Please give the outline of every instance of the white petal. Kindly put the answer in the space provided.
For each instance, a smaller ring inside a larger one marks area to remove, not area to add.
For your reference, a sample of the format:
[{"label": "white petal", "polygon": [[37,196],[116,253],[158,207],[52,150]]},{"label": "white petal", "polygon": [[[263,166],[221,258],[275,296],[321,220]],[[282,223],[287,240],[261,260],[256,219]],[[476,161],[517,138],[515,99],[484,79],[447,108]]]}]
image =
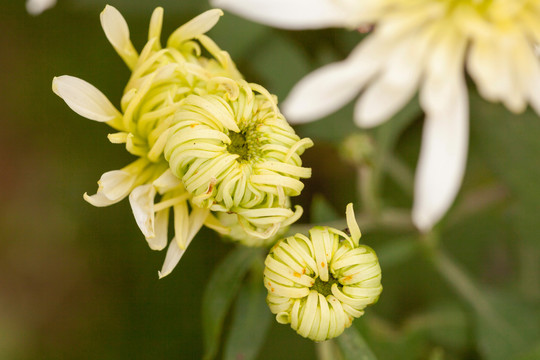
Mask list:
[{"label": "white petal", "polygon": [[392,52],[388,58],[383,74],[371,84],[367,88],[356,104],[355,109],[355,121],[358,126],[363,127],[371,127],[376,126],[388,119],[404,106],[413,96],[417,88],[424,65],[424,55],[432,38],[432,32],[425,31],[419,35],[410,36],[399,43]]},{"label": "white petal", "polygon": [[211,5],[225,9],[254,21],[272,26],[289,29],[312,29],[330,27],[344,27],[350,25],[348,22],[350,15],[345,7],[344,9],[337,1],[325,0],[213,0]]},{"label": "white petal", "polygon": [[113,170],[103,174],[98,182],[99,187],[97,193],[91,196],[84,194],[84,199],[93,205],[98,207],[107,206],[119,202],[130,193],[137,176],[129,172],[121,170]]},{"label": "white petal", "polygon": [[187,248],[187,239],[189,231],[190,222],[187,203],[186,201],[174,205],[173,209],[174,213],[174,224],[175,238],[178,245],[181,249]]},{"label": "white petal", "polygon": [[53,78],[52,88],[55,93],[62,98],[71,109],[78,114],[88,119],[103,122],[111,121],[122,116],[118,110],[114,107],[104,94],[99,91],[96,87],[81,79],[66,75]]},{"label": "white petal", "polygon": [[146,238],[150,248],[153,250],[161,250],[165,248],[167,244],[169,212],[169,208],[156,212],[155,217],[155,237],[151,238]]},{"label": "white petal", "polygon": [[44,11],[52,7],[56,4],[56,0],[27,0],[26,5],[27,12],[31,14],[32,15],[38,15],[42,13]]},{"label": "white petal", "polygon": [[429,231],[440,219],[446,212],[453,202],[460,187],[466,165],[468,142],[468,109],[467,88],[461,78],[454,87],[453,96],[454,102],[448,107],[438,109],[427,114],[423,130],[421,150],[416,172],[414,201],[412,214],[413,222],[423,232]]},{"label": "white petal", "polygon": [[120,201],[119,199],[115,201],[107,198],[103,193],[98,190],[97,194],[91,195],[86,194],[88,193],[84,193],[83,196],[84,200],[86,201],[92,205],[98,207],[103,207],[111,205],[116,203]]},{"label": "white petal", "polygon": [[181,180],[175,176],[172,172],[170,168],[169,168],[158,178],[153,182],[153,184],[157,191],[161,194],[163,194],[181,185]]},{"label": "white petal", "polygon": [[157,271],[160,279],[170,274],[176,266],[185,252],[186,249],[180,249],[174,237],[169,244],[169,245],[163,266],[162,267],[161,271]]},{"label": "white petal", "polygon": [[178,242],[175,237],[171,240],[162,269],[158,273],[160,279],[170,274],[176,266],[185,252],[190,243],[201,228],[206,218],[210,214],[209,210],[194,206],[189,217],[189,228],[184,250],[178,246]]},{"label": "white petal", "polygon": [[197,16],[174,31],[169,38],[167,45],[170,47],[176,47],[180,46],[182,42],[192,39],[207,32],[208,31],[213,28],[223,14],[223,11],[219,9],[211,9]]},{"label": "white petal", "polygon": [[371,39],[365,39],[346,60],[324,66],[303,78],[292,90],[283,104],[282,109],[289,122],[295,124],[309,122],[323,117],[337,110],[355,97],[364,85],[373,75],[379,69],[381,56],[384,56],[384,49]]},{"label": "white petal", "polygon": [[130,39],[129,29],[126,21],[119,11],[115,8],[107,4],[105,8],[100,15],[101,24],[107,38],[113,47],[131,70],[134,67],[137,61],[138,55]]},{"label": "white petal", "polygon": [[155,236],[154,227],[154,200],[156,193],[152,184],[145,184],[137,187],[132,191],[129,197],[130,204],[137,224],[146,238],[151,238]]},{"label": "white petal", "polygon": [[441,33],[436,34],[436,42],[431,50],[426,68],[425,80],[420,95],[420,102],[422,107],[426,113],[435,112],[453,107],[455,93],[460,85],[456,82],[462,77],[465,52],[467,44],[466,39],[458,33],[445,31]]},{"label": "white petal", "polygon": [[189,218],[189,228],[187,238],[187,243],[186,247],[191,242],[202,226],[210,213],[209,209],[200,208],[196,206],[193,206],[192,211]]}]

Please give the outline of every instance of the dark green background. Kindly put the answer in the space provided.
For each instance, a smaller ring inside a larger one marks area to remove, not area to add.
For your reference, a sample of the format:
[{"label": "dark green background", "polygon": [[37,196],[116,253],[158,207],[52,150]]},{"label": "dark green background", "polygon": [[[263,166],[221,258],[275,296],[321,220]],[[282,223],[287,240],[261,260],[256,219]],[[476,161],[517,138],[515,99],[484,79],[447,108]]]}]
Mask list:
[{"label": "dark green background", "polygon": [[[77,116],[50,90],[53,76],[68,74],[88,80],[118,105],[129,71],[104,37],[98,17],[106,2],[94,0],[61,0],[57,6],[37,17],[26,14],[22,0],[0,2],[0,124],[0,359],[198,359],[202,357],[201,298],[212,269],[232,247],[207,230],[200,232],[173,274],[158,282],[157,274],[166,253],[151,252],[137,227],[127,201],[107,208],[95,208],[82,200],[82,192],[94,193],[101,173],[125,166],[132,158],[123,148],[107,142],[108,127]],[[448,359],[540,359],[539,327],[540,271],[538,220],[540,213],[540,119],[531,111],[516,117],[500,106],[486,103],[471,92],[471,143],[466,179],[455,205],[439,227],[441,247],[452,256],[503,319],[504,327],[491,325],[437,272],[425,250],[418,250],[418,236],[413,232],[398,233],[383,229],[364,232],[363,240],[380,253],[384,290],[379,303],[355,324],[380,359],[435,359],[440,352]],[[247,80],[260,83],[283,99],[293,85],[304,75],[323,64],[345,57],[362,36],[358,32],[335,29],[294,33],[273,29],[226,14],[209,34],[223,49],[228,50]],[[343,213],[347,202],[356,200],[354,167],[339,158],[338,145],[354,130],[351,106],[315,123],[296,127],[301,136],[311,136],[317,145],[303,157],[315,172],[298,201],[306,208],[302,222],[328,220]],[[154,6],[162,5],[165,11],[163,36],[210,6],[203,0],[155,1],[110,1],[126,16],[135,48],[141,49],[146,39],[148,22]],[[260,354],[261,359],[314,359],[315,346],[274,321]],[[413,169],[418,155],[422,116],[413,117],[396,144],[396,155]],[[410,208],[411,196],[403,194],[391,179],[383,177],[382,204]],[[485,189],[496,189],[496,202],[479,212],[466,212],[483,202]],[[315,194],[324,195],[325,202],[312,201]],[[508,332],[518,334],[516,342]]]}]

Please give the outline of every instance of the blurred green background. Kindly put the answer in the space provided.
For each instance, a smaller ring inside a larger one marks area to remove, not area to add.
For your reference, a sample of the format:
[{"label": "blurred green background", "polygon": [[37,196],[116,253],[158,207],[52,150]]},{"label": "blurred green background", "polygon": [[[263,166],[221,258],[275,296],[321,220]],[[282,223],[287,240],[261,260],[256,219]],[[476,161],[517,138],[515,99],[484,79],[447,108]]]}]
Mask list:
[{"label": "blurred green background", "polygon": [[[151,251],[137,228],[127,201],[105,208],[94,208],[81,199],[84,192],[94,193],[101,173],[123,167],[132,157],[121,147],[107,142],[108,127],[77,116],[51,90],[52,77],[65,74],[83,78],[104,92],[117,105],[130,72],[106,40],[99,22],[99,14],[107,2],[97,0],[60,0],[57,6],[34,18],[26,13],[23,2],[9,0],[0,2],[1,94],[0,175],[0,359],[97,359],[152,358],[201,359],[203,352],[201,302],[205,286],[217,263],[234,247],[207,230],[199,233],[173,274],[158,282],[157,272],[166,254]],[[499,106],[486,103],[471,91],[471,142],[467,174],[457,202],[438,229],[440,246],[458,267],[456,272],[437,261],[413,229],[397,231],[380,226],[367,227],[362,239],[379,253],[383,272],[384,291],[378,304],[368,309],[364,317],[354,323],[379,359],[540,359],[540,244],[537,221],[540,214],[540,120],[531,111],[516,117]],[[344,58],[363,35],[338,29],[298,32],[272,29],[226,14],[209,34],[230,55],[248,80],[262,84],[282,100],[301,77],[325,63]],[[332,220],[343,215],[346,203],[357,200],[355,166],[341,158],[339,149],[346,136],[355,132],[351,106],[315,123],[296,127],[299,135],[312,137],[316,145],[304,155],[305,163],[315,171],[303,194],[295,201],[306,209],[302,222]],[[401,189],[409,185],[418,154],[422,117],[415,101],[385,131],[395,132],[394,154],[405,167],[400,183],[389,176],[381,176],[379,196],[383,206],[410,208],[412,195]],[[108,2],[119,9],[128,21],[134,46],[140,50],[145,42],[150,15],[155,6],[165,7],[163,36],[209,7],[205,0],[145,1],[121,0]],[[258,358],[262,359],[310,359],[316,356],[316,346],[273,321]],[[373,140],[376,152],[383,129],[366,132]],[[230,321],[225,319],[225,334]]]}]

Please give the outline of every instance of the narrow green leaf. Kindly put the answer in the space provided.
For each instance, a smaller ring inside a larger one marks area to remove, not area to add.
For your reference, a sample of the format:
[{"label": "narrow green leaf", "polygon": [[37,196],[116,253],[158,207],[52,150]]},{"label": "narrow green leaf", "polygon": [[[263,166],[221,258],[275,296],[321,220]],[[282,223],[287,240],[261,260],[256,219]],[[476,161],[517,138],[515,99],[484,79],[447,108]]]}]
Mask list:
[{"label": "narrow green leaf", "polygon": [[256,263],[257,267],[251,274],[249,282],[240,290],[236,304],[234,317],[231,328],[226,341],[224,355],[224,360],[248,360],[255,359],[263,343],[272,318],[271,313],[266,303],[266,299],[267,291],[263,285],[262,278],[263,278],[262,269],[264,265],[262,263]]},{"label": "narrow green leaf", "polygon": [[202,313],[205,351],[204,358],[207,360],[215,358],[219,347],[220,336],[222,331],[223,322],[232,301],[240,288],[243,278],[258,254],[260,254],[260,249],[256,249],[244,247],[238,247],[229,254],[216,268],[206,287],[202,302]]},{"label": "narrow green leaf", "polygon": [[375,360],[377,359],[375,355],[372,351],[367,343],[361,334],[353,325],[344,331],[345,332],[336,339],[343,353],[345,360]]}]

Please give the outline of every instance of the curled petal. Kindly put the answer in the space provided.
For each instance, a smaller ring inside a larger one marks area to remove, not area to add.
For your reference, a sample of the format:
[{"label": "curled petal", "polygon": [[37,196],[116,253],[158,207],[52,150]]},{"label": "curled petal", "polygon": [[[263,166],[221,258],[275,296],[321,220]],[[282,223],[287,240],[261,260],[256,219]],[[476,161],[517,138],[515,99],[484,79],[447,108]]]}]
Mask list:
[{"label": "curled petal", "polygon": [[146,238],[150,248],[153,250],[161,250],[165,248],[167,244],[169,212],[169,208],[156,212],[155,217],[155,236]]},{"label": "curled petal", "polygon": [[346,208],[346,216],[348,228],[352,238],[355,245],[358,245],[361,234],[358,224],[356,220],[352,203],[349,203]]},{"label": "curled petal", "polygon": [[129,194],[136,180],[137,175],[123,170],[113,170],[103,174],[98,182],[99,187],[96,194],[90,196],[85,193],[84,195],[84,199],[91,204],[98,207],[108,206],[115,203],[119,202]]},{"label": "curled petal", "polygon": [[283,324],[290,323],[292,328],[300,335],[316,341],[322,341],[338,336],[351,324],[353,319],[361,316],[364,312],[364,308],[376,302],[382,290],[381,279],[381,271],[377,257],[372,249],[364,245],[358,245],[360,231],[354,218],[352,204],[348,204],[346,213],[353,243],[347,235],[336,229],[318,226],[309,231],[309,238],[299,234],[283,239],[273,246],[265,260],[264,284],[268,291],[267,302],[277,321]]},{"label": "curled petal", "polygon": [[223,15],[223,11],[219,9],[211,9],[199,15],[180,27],[171,34],[168,41],[167,46],[172,47],[179,47],[183,42],[194,38],[205,33],[215,26],[219,19]]},{"label": "curled petal", "polygon": [[66,75],[53,78],[52,87],[53,91],[66,102],[67,105],[76,113],[88,119],[100,122],[108,122],[122,117],[121,113],[114,107],[104,94],[91,84],[81,79]]},{"label": "curled petal", "polygon": [[160,47],[156,44],[159,44],[161,33],[163,21],[163,8],[161,7],[157,7],[152,14],[150,22],[148,37],[149,42],[150,41],[154,38],[156,39],[155,47]]},{"label": "curled petal", "polygon": [[153,182],[153,184],[157,191],[161,194],[163,194],[177,187],[181,186],[181,182],[179,178],[174,175],[170,169],[167,169],[160,177]]},{"label": "curled petal", "polygon": [[287,0],[214,0],[210,2],[215,6],[225,9],[254,21],[268,25],[288,29],[312,29],[330,27],[341,27],[346,25],[350,16],[344,8],[339,5],[339,2],[326,0],[297,0],[293,1]]},{"label": "curled petal", "polygon": [[131,70],[137,62],[138,55],[130,39],[129,28],[124,18],[117,9],[107,4],[105,8],[100,15],[101,24],[107,38],[111,44]]}]

